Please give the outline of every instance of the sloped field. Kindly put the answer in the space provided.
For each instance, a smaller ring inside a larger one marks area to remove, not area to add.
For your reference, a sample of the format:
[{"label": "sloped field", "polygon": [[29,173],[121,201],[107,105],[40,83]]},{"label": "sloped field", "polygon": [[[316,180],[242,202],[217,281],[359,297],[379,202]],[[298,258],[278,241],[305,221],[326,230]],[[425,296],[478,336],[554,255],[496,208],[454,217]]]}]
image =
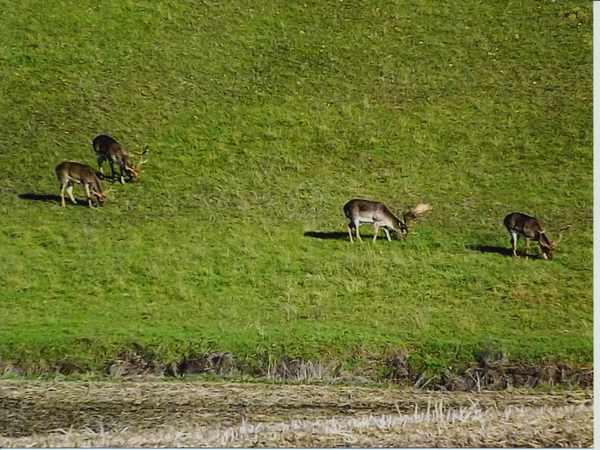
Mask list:
[{"label": "sloped field", "polygon": [[[427,377],[463,369],[488,358],[526,365],[565,363],[588,370],[592,360],[592,25],[589,1],[580,7],[562,2],[303,2],[271,1],[201,2],[178,0],[77,1],[0,1],[4,13],[0,30],[0,169],[0,363],[31,373],[53,372],[57,366],[102,373],[122,355],[139,348],[165,367],[209,352],[228,352],[255,371],[286,358],[341,366],[357,373],[372,360],[402,354],[410,372]],[[90,141],[99,133],[109,133],[134,152],[149,144],[149,161],[139,182],[114,186],[106,206],[97,210],[73,205],[60,209],[54,166],[65,158],[95,164]],[[352,197],[378,198],[397,211],[423,201],[433,205],[433,212],[412,227],[407,241],[349,244],[340,207]],[[540,217],[552,239],[563,225],[572,224],[553,261],[508,257],[508,235],[501,224],[504,215],[517,209]]]}]

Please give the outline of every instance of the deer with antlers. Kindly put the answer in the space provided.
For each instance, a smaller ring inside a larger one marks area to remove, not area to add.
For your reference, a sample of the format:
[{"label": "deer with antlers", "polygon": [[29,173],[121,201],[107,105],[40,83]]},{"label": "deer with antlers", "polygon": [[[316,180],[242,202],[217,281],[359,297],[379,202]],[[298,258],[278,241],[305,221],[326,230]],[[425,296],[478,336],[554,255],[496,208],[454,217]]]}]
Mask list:
[{"label": "deer with antlers", "polygon": [[569,229],[570,225],[560,228],[558,240],[554,241],[550,240],[543,228],[542,223],[537,219],[531,216],[522,213],[514,212],[507,215],[504,219],[504,224],[510,235],[513,256],[517,257],[517,243],[519,236],[525,237],[525,254],[526,258],[530,239],[538,242],[543,259],[552,259],[555,250],[563,235],[563,232]]},{"label": "deer with antlers", "polygon": [[359,232],[359,226],[363,223],[372,223],[374,227],[373,243],[376,241],[380,228],[383,228],[387,239],[391,241],[389,230],[394,231],[399,239],[405,239],[408,233],[408,221],[413,220],[431,210],[430,204],[419,204],[410,210],[404,213],[401,220],[391,212],[383,203],[375,201],[359,199],[353,199],[344,204],[343,211],[349,222],[347,227],[351,242],[353,242],[353,230],[355,231],[357,239],[362,241]]},{"label": "deer with antlers", "polygon": [[133,180],[138,178],[143,164],[148,161],[143,157],[148,151],[147,146],[142,153],[136,153],[141,158],[136,165],[132,165],[130,161],[130,155],[113,137],[106,135],[100,135],[93,139],[92,143],[100,171],[103,176],[103,171],[102,166],[105,161],[109,162],[111,173],[111,177],[115,179],[114,163],[118,164],[120,171],[120,183],[125,184],[125,175],[127,175],[129,181]]},{"label": "deer with antlers", "polygon": [[56,166],[55,171],[61,186],[60,192],[61,200],[61,206],[65,208],[65,190],[73,203],[77,204],[73,194],[73,188],[74,184],[80,184],[84,186],[89,207],[92,208],[92,196],[95,197],[97,205],[101,205],[105,202],[108,191],[103,191],[98,176],[92,167],[84,164],[72,161],[64,161]]}]

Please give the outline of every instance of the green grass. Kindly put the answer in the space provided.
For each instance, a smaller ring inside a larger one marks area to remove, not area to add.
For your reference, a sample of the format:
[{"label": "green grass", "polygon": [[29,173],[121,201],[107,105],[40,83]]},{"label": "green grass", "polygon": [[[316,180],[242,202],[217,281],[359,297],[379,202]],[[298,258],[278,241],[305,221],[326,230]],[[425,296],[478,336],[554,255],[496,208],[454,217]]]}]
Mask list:
[{"label": "green grass", "polygon": [[[0,168],[0,358],[23,361],[64,358],[101,364],[132,343],[150,346],[167,355],[212,349],[252,358],[262,355],[351,360],[358,355],[403,350],[417,363],[435,369],[471,360],[482,349],[502,352],[519,361],[559,360],[586,364],[592,362],[592,27],[590,2],[416,2],[194,2],[185,0],[77,2],[0,2],[4,13],[0,36]],[[150,160],[139,183],[115,186],[105,207],[97,210],[22,197],[59,194],[53,167],[64,158],[95,164],[90,139],[105,131],[134,151],[150,145]],[[306,232],[345,232],[341,206],[352,197],[374,198],[398,210],[425,200],[435,211],[418,223],[407,241],[350,244],[346,239],[319,239]],[[479,252],[477,246],[509,248],[501,218],[515,209],[541,217],[553,238],[561,225],[573,224],[553,261],[513,259],[495,251]]]}]

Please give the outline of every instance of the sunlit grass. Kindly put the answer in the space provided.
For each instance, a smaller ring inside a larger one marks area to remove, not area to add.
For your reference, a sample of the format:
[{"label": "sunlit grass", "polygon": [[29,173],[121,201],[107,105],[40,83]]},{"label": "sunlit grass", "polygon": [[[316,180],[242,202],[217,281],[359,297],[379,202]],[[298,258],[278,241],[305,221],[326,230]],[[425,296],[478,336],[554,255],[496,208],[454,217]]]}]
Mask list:
[{"label": "sunlit grass", "polygon": [[[440,5],[342,2],[192,3],[183,1],[67,2],[57,1],[7,3],[0,36],[0,112],[4,120],[0,140],[0,214],[0,357],[23,361],[60,357],[85,360],[96,367],[131,343],[154,346],[169,354],[185,349],[230,351],[243,356],[266,354],[340,359],[359,353],[401,348],[435,371],[454,361],[471,361],[477,351],[490,348],[523,360],[559,359],[588,364],[592,358],[592,236],[591,13],[589,5],[575,10],[554,2],[497,5],[493,2]],[[52,168],[64,158],[94,163],[90,139],[106,131],[133,150],[150,145],[150,160],[139,183],[115,187],[105,208],[95,210],[30,198],[59,194]],[[435,210],[415,227],[407,242],[349,244],[340,207],[352,196],[383,200],[396,211],[426,200]],[[573,224],[553,262],[507,258],[508,237],[500,222],[513,209],[540,216],[552,237],[563,224]]]}]

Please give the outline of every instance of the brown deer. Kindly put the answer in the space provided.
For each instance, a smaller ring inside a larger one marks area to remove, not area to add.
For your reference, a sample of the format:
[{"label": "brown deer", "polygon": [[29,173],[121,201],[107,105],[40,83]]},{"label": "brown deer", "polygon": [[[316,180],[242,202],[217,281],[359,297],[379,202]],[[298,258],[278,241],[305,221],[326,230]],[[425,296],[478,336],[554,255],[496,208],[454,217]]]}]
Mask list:
[{"label": "brown deer", "polygon": [[403,214],[403,220],[396,217],[383,203],[369,200],[357,199],[352,199],[345,204],[343,208],[344,214],[349,220],[347,227],[351,242],[353,242],[352,230],[355,230],[356,236],[358,240],[362,241],[359,232],[359,226],[363,223],[372,223],[374,227],[373,243],[376,241],[380,229],[382,227],[389,242],[391,240],[389,230],[393,230],[400,239],[405,239],[408,233],[408,220],[415,219],[420,216],[431,210],[431,206],[427,204],[419,204],[414,208]]},{"label": "brown deer", "polygon": [[529,247],[529,240],[531,239],[538,242],[543,259],[552,259],[558,244],[562,238],[563,232],[569,229],[570,225],[560,229],[558,240],[554,241],[550,240],[543,228],[542,223],[537,219],[531,216],[522,213],[514,212],[507,215],[504,219],[504,224],[509,233],[511,238],[512,252],[513,256],[517,257],[517,242],[520,235],[524,236],[525,240],[525,254],[526,258]]},{"label": "brown deer", "polygon": [[136,166],[132,165],[130,161],[130,155],[115,139],[107,135],[98,135],[92,142],[100,172],[103,174],[102,166],[105,161],[109,162],[111,173],[111,177],[115,179],[114,163],[118,164],[120,171],[120,183],[125,184],[125,175],[126,173],[129,181],[138,178],[143,164],[147,162],[143,157],[147,152],[147,148],[140,154],[140,160]]},{"label": "brown deer", "polygon": [[92,194],[96,199],[98,205],[105,203],[107,191],[103,191],[98,177],[93,168],[87,165],[71,161],[64,161],[56,166],[55,171],[61,186],[60,197],[61,195],[61,206],[65,208],[65,190],[74,204],[78,204],[73,195],[73,187],[74,183],[78,184],[82,184],[85,190],[89,207],[92,208]]}]

